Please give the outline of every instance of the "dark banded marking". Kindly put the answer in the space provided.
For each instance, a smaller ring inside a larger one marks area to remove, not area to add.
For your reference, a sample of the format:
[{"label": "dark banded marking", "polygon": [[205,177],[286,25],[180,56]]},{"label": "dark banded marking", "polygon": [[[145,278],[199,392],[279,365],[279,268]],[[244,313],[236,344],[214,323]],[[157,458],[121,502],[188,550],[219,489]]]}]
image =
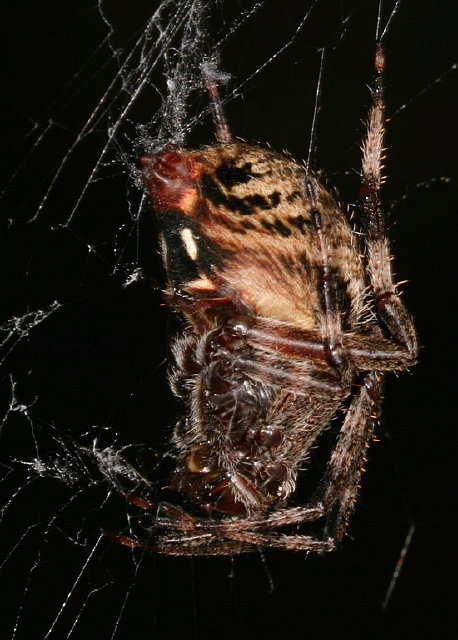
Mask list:
[{"label": "dark banded marking", "polygon": [[298,198],[302,199],[303,198],[303,194],[301,191],[297,190],[296,190],[287,196],[286,197],[287,202],[291,203]]},{"label": "dark banded marking", "polygon": [[234,223],[227,219],[226,217],[222,216],[218,216],[217,221],[218,219],[218,223],[230,230],[230,231],[234,233],[245,234],[247,233],[245,226],[242,224]]},{"label": "dark banded marking", "polygon": [[310,277],[312,273],[313,268],[310,262],[306,253],[302,252],[297,255],[297,257],[305,272],[308,278],[309,277]]},{"label": "dark banded marking", "polygon": [[281,200],[281,196],[280,192],[276,191],[269,195],[269,199],[271,203],[272,207],[276,207],[280,204]]},{"label": "dark banded marking", "polygon": [[[227,196],[209,174],[203,174],[201,180],[202,189],[205,197],[215,205],[224,207],[233,212],[237,212],[243,215],[251,215],[258,212],[256,210],[271,210],[273,206],[270,200],[259,194],[256,194],[239,198],[233,195]],[[273,196],[275,201],[277,199],[274,192]]]},{"label": "dark banded marking", "polygon": [[292,273],[296,272],[298,268],[297,260],[290,256],[291,255],[280,254],[279,259],[283,266],[287,272]]},{"label": "dark banded marking", "polygon": [[293,225],[305,236],[306,230],[310,228],[312,224],[310,220],[301,215],[297,216],[288,218],[288,222]]},{"label": "dark banded marking", "polygon": [[274,223],[271,223],[265,220],[261,220],[261,225],[272,233],[278,233],[284,237],[289,237],[292,233],[291,229],[285,226],[280,220],[276,219]]},{"label": "dark banded marking", "polygon": [[258,174],[252,173],[252,163],[250,162],[245,163],[242,167],[237,167],[234,160],[229,159],[224,162],[216,169],[215,174],[221,184],[229,189],[236,185],[249,183],[248,182]]}]

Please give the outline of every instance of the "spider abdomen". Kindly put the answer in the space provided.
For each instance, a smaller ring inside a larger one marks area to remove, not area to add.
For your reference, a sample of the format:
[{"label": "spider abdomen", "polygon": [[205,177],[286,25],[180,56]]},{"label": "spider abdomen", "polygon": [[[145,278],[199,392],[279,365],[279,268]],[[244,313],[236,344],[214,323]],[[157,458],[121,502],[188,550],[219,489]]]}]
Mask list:
[{"label": "spider abdomen", "polygon": [[[314,217],[315,198],[319,203],[323,229],[329,244],[329,261],[345,321],[350,326],[356,324],[364,306],[366,281],[358,244],[345,215],[332,195],[303,167],[288,156],[257,146],[237,142],[191,151],[174,148],[157,155],[143,157],[144,174],[158,217],[162,233],[163,254],[169,280],[170,302],[196,323],[195,306],[188,306],[178,297],[183,294],[196,298],[206,308],[199,320],[206,320],[209,298],[218,299],[218,306],[224,296],[233,306],[231,312],[277,319],[302,329],[308,330],[321,327],[323,313],[320,295],[322,278],[322,248],[317,240]],[[314,195],[311,199],[305,183],[310,183]]]}]

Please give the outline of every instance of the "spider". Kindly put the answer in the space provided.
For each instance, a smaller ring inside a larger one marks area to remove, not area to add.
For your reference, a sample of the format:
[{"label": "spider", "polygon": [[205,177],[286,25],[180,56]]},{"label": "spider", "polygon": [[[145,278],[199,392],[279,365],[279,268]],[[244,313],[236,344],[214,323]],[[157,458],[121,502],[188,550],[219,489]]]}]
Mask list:
[{"label": "spider", "polygon": [[[383,77],[385,62],[382,44],[376,45],[375,76],[362,159],[360,198],[364,230],[363,245],[334,197],[313,174],[286,154],[232,139],[222,111],[215,83],[208,82],[217,127],[217,143],[196,151],[173,147],[141,157],[144,177],[160,227],[163,259],[168,279],[166,302],[186,319],[187,326],[172,347],[176,365],[171,377],[172,390],[186,405],[187,417],[179,421],[172,435],[178,458],[171,484],[192,506],[188,509],[159,502],[153,521],[154,544],[148,546],[133,538],[117,536],[119,542],[151,548],[163,553],[183,555],[235,554],[267,547],[320,552],[333,550],[342,539],[358,493],[365,456],[379,413],[384,372],[404,369],[416,363],[417,349],[416,331],[393,283],[381,198],[384,127]],[[291,505],[300,468],[307,464],[312,447],[338,412],[343,413],[339,436],[318,486],[305,506]],[[142,508],[153,509],[154,505],[138,497],[128,498]],[[318,535],[303,530],[314,523],[322,523]]]}]

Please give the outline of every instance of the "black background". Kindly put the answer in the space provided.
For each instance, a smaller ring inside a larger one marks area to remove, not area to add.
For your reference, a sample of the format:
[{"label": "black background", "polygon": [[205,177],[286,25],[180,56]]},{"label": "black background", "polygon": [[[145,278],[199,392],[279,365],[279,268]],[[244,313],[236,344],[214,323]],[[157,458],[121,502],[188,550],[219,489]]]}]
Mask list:
[{"label": "black background", "polygon": [[[114,234],[129,217],[128,202],[139,200],[120,155],[83,202],[75,228],[56,228],[54,223],[68,220],[70,207],[81,190],[106,135],[107,122],[101,122],[79,146],[70,167],[59,180],[39,222],[7,224],[8,219],[27,220],[36,209],[45,184],[116,70],[105,46],[90,58],[107,33],[95,3],[23,3],[2,19],[2,106],[3,174],[1,271],[5,321],[58,300],[64,304],[16,345],[2,372],[2,402],[6,410],[10,402],[10,372],[17,382],[16,399],[30,407],[31,422],[20,412],[8,413],[0,438],[5,477],[0,486],[4,503],[15,494],[0,527],[2,597],[0,638],[11,638],[18,617],[17,638],[44,638],[71,589],[71,596],[49,638],[65,638],[76,620],[71,638],[122,638],[165,638],[180,633],[194,639],[280,637],[330,638],[337,634],[378,638],[456,637],[456,582],[452,561],[455,544],[456,481],[457,233],[456,141],[457,75],[449,69],[456,60],[456,8],[454,2],[402,2],[387,37],[388,180],[384,190],[397,276],[406,281],[404,299],[415,318],[422,346],[420,362],[410,373],[389,377],[379,438],[372,448],[359,503],[342,550],[321,558],[274,551],[237,558],[173,558],[122,547],[102,538],[86,566],[85,562],[103,527],[124,526],[126,508],[121,498],[110,501],[105,519],[99,514],[107,489],[91,468],[87,489],[68,487],[49,477],[27,482],[27,471],[15,461],[36,457],[35,442],[43,459],[54,449],[56,433],[90,445],[96,433],[102,446],[110,443],[116,431],[119,444],[146,442],[160,448],[179,410],[166,388],[167,337],[174,321],[161,303],[159,287],[163,275],[155,249],[154,228],[146,221],[140,225],[140,238]],[[320,57],[316,49],[331,41],[324,67],[322,107],[318,117],[316,166],[337,186],[343,200],[354,202],[358,184],[359,142],[369,98],[375,27],[375,3],[341,4],[323,0],[293,45],[253,79],[226,109],[233,133],[249,140],[268,141],[274,149],[288,148],[297,158],[306,157]],[[249,75],[290,38],[307,5],[267,0],[263,11],[222,48],[222,67],[232,74],[232,87]],[[108,2],[103,6],[118,28],[115,44],[125,47],[155,3]],[[416,527],[388,606],[382,604],[410,527]],[[192,132],[191,144],[213,141],[210,122]],[[140,264],[146,277],[128,288],[122,286],[130,272]],[[341,7],[345,13],[354,5],[346,36],[339,40]],[[113,274],[112,241],[126,250]],[[39,147],[33,141],[50,117],[54,121]],[[240,3],[225,3],[227,22],[240,12]],[[137,117],[147,119],[148,103],[140,98]],[[87,253],[88,237],[98,245],[95,254]]]}]

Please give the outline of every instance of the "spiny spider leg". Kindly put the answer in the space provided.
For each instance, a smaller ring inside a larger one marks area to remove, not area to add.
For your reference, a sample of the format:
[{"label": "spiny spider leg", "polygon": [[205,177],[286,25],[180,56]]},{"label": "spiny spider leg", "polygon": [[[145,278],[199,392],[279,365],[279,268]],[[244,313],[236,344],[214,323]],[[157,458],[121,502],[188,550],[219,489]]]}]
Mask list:
[{"label": "spiny spider leg", "polygon": [[312,226],[314,230],[317,245],[321,258],[321,263],[318,267],[318,289],[320,293],[320,301],[324,319],[323,334],[322,338],[325,347],[326,355],[330,365],[338,372],[344,387],[348,385],[351,379],[351,373],[347,358],[343,351],[342,324],[342,318],[341,311],[338,307],[337,294],[339,284],[336,272],[331,265],[331,259],[332,247],[324,227],[322,213],[317,198],[313,181],[307,177],[304,187],[311,204],[310,214]]},{"label": "spiny spider leg", "polygon": [[[250,345],[266,351],[304,359],[313,359],[314,363],[326,364],[326,350],[320,333],[315,330],[302,330],[280,322],[258,318],[250,327],[243,330],[243,334]],[[416,353],[408,353],[404,345],[381,336],[379,331],[372,331],[365,334],[360,334],[353,332],[345,332],[342,336],[343,348],[351,364],[359,371],[365,371],[377,369],[383,371],[401,370],[416,363]]]},{"label": "spiny spider leg", "polygon": [[340,541],[344,533],[348,518],[353,510],[358,492],[365,459],[365,453],[371,442],[374,425],[379,416],[383,377],[380,373],[370,372],[364,378],[358,393],[350,405],[335,448],[318,490],[312,503],[322,508],[326,512],[330,512],[326,529],[329,537],[336,543]]},{"label": "spiny spider leg", "polygon": [[396,291],[391,270],[389,242],[386,235],[385,222],[380,193],[383,178],[382,174],[384,154],[385,113],[384,92],[384,80],[385,58],[383,47],[379,42],[377,46],[375,64],[376,74],[373,93],[373,103],[369,113],[366,138],[363,145],[362,176],[360,198],[367,228],[366,242],[368,267],[377,310],[381,320],[397,343],[405,350],[407,358],[414,364],[418,349],[417,339],[412,320],[401,301]]}]

